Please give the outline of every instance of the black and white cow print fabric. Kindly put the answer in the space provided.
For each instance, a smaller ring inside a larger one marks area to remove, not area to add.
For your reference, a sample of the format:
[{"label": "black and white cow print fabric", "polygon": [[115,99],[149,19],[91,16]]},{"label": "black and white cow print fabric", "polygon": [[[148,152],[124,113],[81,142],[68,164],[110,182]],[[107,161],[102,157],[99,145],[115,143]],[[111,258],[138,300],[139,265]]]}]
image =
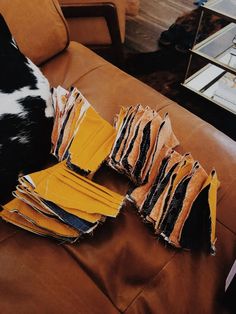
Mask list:
[{"label": "black and white cow print fabric", "polygon": [[49,155],[51,142],[50,138],[54,114],[49,82],[37,66],[21,53],[2,15],[0,15],[0,205],[10,198],[11,192],[15,187],[17,180],[19,174],[34,170],[41,167]]}]

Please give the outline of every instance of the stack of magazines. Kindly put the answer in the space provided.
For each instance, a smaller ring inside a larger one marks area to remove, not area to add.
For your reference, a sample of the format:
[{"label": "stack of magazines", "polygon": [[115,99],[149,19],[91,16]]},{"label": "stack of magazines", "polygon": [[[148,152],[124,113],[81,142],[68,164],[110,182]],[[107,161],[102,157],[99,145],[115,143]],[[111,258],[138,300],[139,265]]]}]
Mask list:
[{"label": "stack of magazines", "polygon": [[219,79],[218,83],[217,88],[215,91],[213,98],[215,100],[222,104],[224,104],[228,107],[233,108],[235,111],[236,105],[236,76],[231,73],[227,72]]}]

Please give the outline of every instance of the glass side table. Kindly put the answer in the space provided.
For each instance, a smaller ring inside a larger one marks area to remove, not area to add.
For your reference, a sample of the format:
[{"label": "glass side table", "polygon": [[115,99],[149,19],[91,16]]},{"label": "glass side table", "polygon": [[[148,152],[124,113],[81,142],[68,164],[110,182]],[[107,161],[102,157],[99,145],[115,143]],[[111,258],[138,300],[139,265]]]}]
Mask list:
[{"label": "glass side table", "polygon": [[[183,86],[229,111],[236,115],[236,23],[236,0],[212,0],[203,5],[193,47],[190,51],[189,61]],[[203,17],[206,12],[221,16],[228,20],[230,23],[219,31],[197,44],[196,42]],[[193,73],[194,58],[201,58],[204,62],[204,66]]]}]

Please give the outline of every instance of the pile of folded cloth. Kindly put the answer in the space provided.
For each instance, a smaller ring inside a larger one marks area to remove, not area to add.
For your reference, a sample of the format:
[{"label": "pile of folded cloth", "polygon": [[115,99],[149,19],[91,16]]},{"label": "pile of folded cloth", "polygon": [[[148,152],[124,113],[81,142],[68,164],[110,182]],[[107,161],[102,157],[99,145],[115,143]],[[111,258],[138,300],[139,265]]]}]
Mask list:
[{"label": "pile of folded cloth", "polygon": [[109,165],[116,170],[127,175],[136,185],[140,185],[148,181],[151,165],[156,162],[154,159],[158,157],[163,146],[163,145],[172,148],[178,145],[179,143],[172,130],[171,123],[168,114],[165,115],[163,119],[153,110],[148,107],[144,108],[140,105],[134,107],[122,108],[119,114],[116,118],[115,127],[117,131],[117,136],[111,152],[109,156]]},{"label": "pile of folded cloth", "polygon": [[[119,213],[125,198],[134,203],[142,219],[153,226],[156,235],[177,248],[196,249],[202,249],[205,245],[213,254],[215,250],[216,200],[219,183],[214,169],[209,176],[199,162],[194,160],[190,153],[182,155],[173,149],[180,144],[172,129],[170,118],[166,113],[163,118],[154,110],[140,105],[122,108],[115,118],[114,127],[102,118],[75,87],[68,91],[58,86],[52,93],[55,114],[54,125],[52,133],[52,153],[58,160],[57,164],[44,170],[23,176],[19,180],[19,184],[13,194],[15,198],[9,203],[4,206],[4,210],[0,214],[3,219],[40,235],[51,236],[66,241],[74,242],[84,234],[91,233],[96,227],[108,217],[116,217]],[[93,175],[104,162],[118,172],[128,177],[133,184],[133,188],[123,196],[93,181]]]},{"label": "pile of folded cloth", "polygon": [[16,198],[4,206],[4,210],[0,214],[5,220],[37,234],[54,237],[64,241],[75,241],[84,234],[90,233],[107,217],[116,217],[122,206],[125,197],[94,182],[85,176],[92,176],[109,154],[116,135],[115,129],[98,114],[78,90],[74,88],[69,91],[59,87],[53,90],[53,101],[55,112],[55,117],[52,135],[52,152],[58,159],[59,163],[44,170],[20,177],[19,184],[13,194]]},{"label": "pile of folded cloth", "polygon": [[53,101],[55,113],[54,125],[52,133],[52,154],[60,161],[66,159],[68,167],[75,170],[79,173],[86,176],[94,174],[101,164],[106,158],[112,147],[116,136],[116,132],[114,128],[97,113],[77,88],[72,88],[68,91],[59,86],[53,90]]},{"label": "pile of folded cloth", "polygon": [[126,175],[134,184],[134,188],[127,194],[127,198],[134,203],[145,222],[150,222],[153,226],[156,234],[161,236],[166,241],[177,248],[198,249],[205,245],[213,254],[215,250],[216,197],[219,184],[215,170],[208,176],[199,162],[194,160],[190,153],[182,155],[173,149],[179,143],[172,129],[171,123],[167,114],[162,118],[152,109],[139,105],[135,107],[123,108],[116,118],[115,126],[117,131],[117,136],[110,154],[108,163],[113,169]]}]

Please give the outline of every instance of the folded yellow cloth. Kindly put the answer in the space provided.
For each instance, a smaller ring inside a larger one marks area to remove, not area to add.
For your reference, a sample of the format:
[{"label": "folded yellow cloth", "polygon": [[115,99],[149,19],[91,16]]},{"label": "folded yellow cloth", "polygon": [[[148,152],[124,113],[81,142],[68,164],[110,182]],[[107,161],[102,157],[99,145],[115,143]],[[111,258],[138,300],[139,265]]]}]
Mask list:
[{"label": "folded yellow cloth", "polygon": [[176,221],[173,229],[169,237],[169,241],[174,245],[177,247],[181,247],[180,243],[179,242],[181,231],[186,219],[188,216],[192,205],[194,200],[197,196],[201,190],[203,185],[207,178],[208,177],[205,171],[198,162],[196,162],[193,167],[191,174],[185,179],[188,180],[186,192],[183,201],[180,212]]},{"label": "folded yellow cloth", "polygon": [[148,194],[150,189],[154,182],[154,181],[158,174],[160,170],[161,163],[165,156],[169,155],[171,153],[172,149],[164,145],[160,151],[159,154],[156,154],[154,159],[150,167],[148,179],[146,183],[137,187],[130,192],[127,196],[128,199],[135,203],[136,207],[140,210],[142,207],[147,195]]},{"label": "folded yellow cloth", "polygon": [[21,177],[14,193],[15,199],[5,205],[0,215],[3,219],[34,233],[72,242],[78,239],[83,234],[90,233],[107,217],[116,217],[119,213],[124,201],[123,196],[91,180],[92,176],[105,160],[115,170],[124,174],[134,183],[133,188],[126,197],[134,203],[143,219],[153,225],[156,234],[160,235],[166,241],[177,248],[195,249],[206,245],[214,254],[216,237],[216,214],[217,192],[219,183],[215,169],[208,176],[199,162],[194,160],[190,153],[182,155],[173,149],[179,142],[172,129],[170,118],[166,113],[162,119],[156,111],[142,105],[132,106],[126,108],[122,107],[115,120],[113,127],[99,115],[77,88],[72,88],[68,91],[60,86],[53,90],[53,104],[55,112],[54,124],[51,138],[52,144],[51,152],[56,156],[59,162],[53,166]]},{"label": "folded yellow cloth", "polygon": [[126,108],[122,108],[116,119],[115,124],[117,135],[113,147],[109,156],[108,164],[116,170],[127,175],[137,186],[147,183],[153,162],[155,165],[155,159],[164,145],[172,148],[178,145],[179,143],[173,132],[168,114],[165,115],[163,119],[160,117],[156,111],[148,107],[142,107],[142,105],[137,105]]},{"label": "folded yellow cloth", "polygon": [[100,117],[92,107],[89,107],[82,119],[78,127],[78,131],[74,137],[69,150],[70,162],[75,165],[82,169],[89,172],[93,172],[97,170],[100,165],[106,158],[109,154],[113,145],[115,139],[116,133],[114,128],[110,124]]},{"label": "folded yellow cloth", "polygon": [[39,200],[45,199],[54,203],[73,214],[77,213],[78,216],[89,221],[94,221],[94,217],[96,217],[96,221],[100,219],[102,215],[114,217],[118,214],[123,202],[123,196],[86,178],[67,169],[65,162],[64,161],[53,166],[38,172],[26,176],[21,178],[20,182],[31,192],[29,193]]},{"label": "folded yellow cloth", "polygon": [[3,206],[4,210],[0,214],[3,219],[23,228],[30,231],[43,235],[49,236],[53,236],[57,238],[72,238],[77,239],[81,234],[76,230],[72,228],[60,221],[54,218],[45,216],[45,215],[34,210],[28,205],[20,200],[15,198],[7,204]]},{"label": "folded yellow cloth", "polygon": [[[54,216],[58,216],[51,209],[46,203],[45,205],[44,199],[39,196],[38,194],[31,190],[31,191],[26,192],[22,193],[22,188],[21,186],[17,186],[17,190],[13,193],[14,196],[20,199],[31,206],[33,208],[38,211],[47,215]],[[64,207],[62,209],[67,212],[77,217],[92,223],[95,223],[103,220],[103,218],[101,214],[91,214],[77,209]]]},{"label": "folded yellow cloth", "polygon": [[193,248],[201,249],[205,247],[214,255],[216,251],[215,245],[216,239],[216,217],[217,195],[217,190],[220,184],[217,177],[216,171],[212,170],[211,174],[207,178],[200,192],[195,199],[192,205],[192,207],[179,235],[179,239],[181,246],[188,248],[195,247]]},{"label": "folded yellow cloth", "polygon": [[[191,168],[192,168],[193,160],[190,155],[181,156],[180,154],[176,154],[176,155],[172,157],[172,167],[175,167],[172,172],[170,176],[168,181],[164,187],[151,211],[149,216],[155,223],[155,230],[157,231],[168,213],[168,207],[173,195],[173,190],[178,183],[186,174],[190,172]],[[167,168],[166,171],[165,178],[168,173],[170,169]],[[169,165],[170,167],[170,162]]]},{"label": "folded yellow cloth", "polygon": [[68,158],[68,166],[82,174],[87,175],[96,171],[109,154],[113,145],[116,135],[115,129],[105,120],[100,116],[81,93],[78,89],[72,87],[71,91],[67,91],[60,86],[53,90],[53,100],[55,111],[55,117],[52,135],[52,152],[60,161]]}]

